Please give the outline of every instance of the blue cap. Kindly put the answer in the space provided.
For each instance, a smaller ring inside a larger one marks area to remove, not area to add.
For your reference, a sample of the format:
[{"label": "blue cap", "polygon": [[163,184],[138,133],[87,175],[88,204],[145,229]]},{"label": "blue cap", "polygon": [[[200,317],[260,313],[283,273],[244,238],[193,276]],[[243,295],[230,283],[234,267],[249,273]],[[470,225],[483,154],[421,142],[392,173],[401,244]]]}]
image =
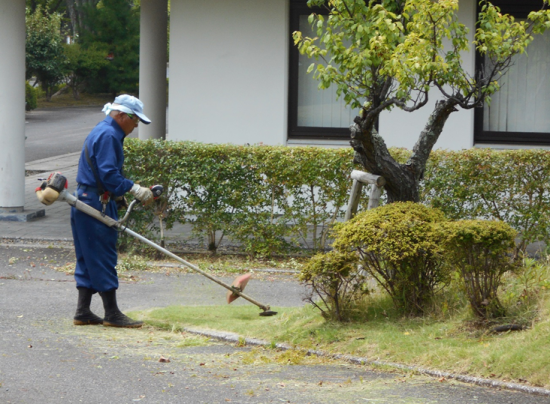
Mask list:
[{"label": "blue cap", "polygon": [[116,97],[113,103],[118,104],[125,107],[129,109],[136,115],[137,115],[141,122],[148,124],[152,122],[143,112],[143,103],[137,98],[131,95],[123,94]]}]

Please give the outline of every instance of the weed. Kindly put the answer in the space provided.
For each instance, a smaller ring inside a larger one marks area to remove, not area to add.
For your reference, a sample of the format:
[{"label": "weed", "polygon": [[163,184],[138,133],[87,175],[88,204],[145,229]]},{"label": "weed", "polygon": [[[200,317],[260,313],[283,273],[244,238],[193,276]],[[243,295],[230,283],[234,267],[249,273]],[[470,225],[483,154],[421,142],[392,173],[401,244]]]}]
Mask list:
[{"label": "weed", "polygon": [[129,255],[122,258],[117,264],[116,268],[117,272],[140,271],[144,271],[149,269],[149,264],[147,260],[140,256],[136,255]]}]

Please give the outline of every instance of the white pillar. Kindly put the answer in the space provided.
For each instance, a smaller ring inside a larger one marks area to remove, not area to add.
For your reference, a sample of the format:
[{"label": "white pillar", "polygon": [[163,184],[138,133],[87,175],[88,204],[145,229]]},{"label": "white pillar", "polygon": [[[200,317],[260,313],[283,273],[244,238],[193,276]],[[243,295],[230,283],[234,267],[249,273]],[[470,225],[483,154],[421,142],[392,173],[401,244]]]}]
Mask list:
[{"label": "white pillar", "polygon": [[167,96],[166,70],[167,66],[167,25],[168,21],[167,0],[141,0],[140,42],[140,63],[139,98],[144,104],[144,112],[151,119],[152,123],[148,125],[139,124],[139,139],[160,138],[164,139],[166,135],[166,118]]},{"label": "white pillar", "polygon": [[25,196],[25,0],[0,0],[0,55],[4,55],[0,61],[0,213],[23,211]]}]

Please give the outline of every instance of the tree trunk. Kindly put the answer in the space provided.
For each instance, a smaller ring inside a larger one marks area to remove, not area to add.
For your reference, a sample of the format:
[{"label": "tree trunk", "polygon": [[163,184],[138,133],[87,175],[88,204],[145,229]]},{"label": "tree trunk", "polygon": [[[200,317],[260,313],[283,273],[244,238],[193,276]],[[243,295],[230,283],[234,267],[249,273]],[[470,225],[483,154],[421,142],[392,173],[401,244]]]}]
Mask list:
[{"label": "tree trunk", "polygon": [[402,201],[420,202],[419,185],[424,173],[427,160],[444,127],[446,121],[452,112],[456,111],[457,102],[453,100],[445,100],[436,102],[434,110],[430,116],[426,125],[413,149],[412,155],[405,164],[400,164],[391,156],[383,139],[377,132],[372,123],[368,123],[366,119],[356,118],[354,123],[351,127],[351,139],[350,143],[356,152],[354,161],[364,167],[367,172],[382,176],[386,179],[385,189],[389,203]]},{"label": "tree trunk", "polygon": [[73,38],[77,36],[81,33],[85,19],[85,11],[84,7],[89,6],[96,6],[99,0],[66,0],[66,4],[67,10],[71,23]]}]

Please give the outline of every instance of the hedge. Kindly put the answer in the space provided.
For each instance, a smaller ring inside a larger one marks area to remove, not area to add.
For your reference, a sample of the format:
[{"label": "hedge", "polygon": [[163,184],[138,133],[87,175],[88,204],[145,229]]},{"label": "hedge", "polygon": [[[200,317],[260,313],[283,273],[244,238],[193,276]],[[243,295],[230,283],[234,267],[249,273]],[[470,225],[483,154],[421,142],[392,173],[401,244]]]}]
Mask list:
[{"label": "hedge", "polygon": [[[248,253],[265,255],[287,253],[301,249],[316,251],[328,249],[332,225],[344,216],[351,186],[350,174],[353,169],[362,169],[353,165],[353,150],[349,148],[328,149],[315,147],[255,146],[220,145],[189,142],[126,139],[125,144],[126,153],[125,172],[127,177],[147,185],[157,183],[164,185],[167,192],[154,208],[133,216],[137,230],[158,232],[158,222],[153,216],[161,217],[168,228],[176,221],[192,223],[194,237],[205,242],[213,252],[228,237],[241,243]],[[421,186],[422,203],[441,209],[449,219],[495,219],[504,221],[518,231],[521,241],[518,248],[523,250],[529,242],[548,239],[550,219],[550,151],[538,150],[499,151],[488,149],[472,149],[461,151],[434,151],[429,159]],[[400,161],[405,161],[410,152],[403,149],[392,149],[392,154]],[[361,206],[366,207],[368,190],[366,186]]]},{"label": "hedge", "polygon": [[542,150],[515,150],[499,151],[488,149],[471,149],[457,152],[437,151],[431,155],[425,175],[422,192],[424,202],[442,210],[449,219],[476,219],[499,220],[507,223],[519,233],[520,239],[518,250],[524,250],[529,243],[548,240],[550,227],[550,151]]},{"label": "hedge", "polygon": [[168,191],[158,204],[165,208],[134,216],[135,223],[143,232],[145,224],[153,222],[151,214],[162,215],[170,220],[166,223],[169,228],[175,220],[191,223],[194,235],[200,240],[205,241],[211,251],[215,251],[226,236],[242,243],[246,251],[252,254],[268,255],[292,252],[304,246],[310,250],[323,250],[327,248],[329,232],[334,222],[345,214],[353,162],[348,149],[328,149],[308,147],[296,148],[261,146],[238,146],[152,140],[144,141],[129,139],[125,142],[125,175],[144,184],[160,183]]}]

